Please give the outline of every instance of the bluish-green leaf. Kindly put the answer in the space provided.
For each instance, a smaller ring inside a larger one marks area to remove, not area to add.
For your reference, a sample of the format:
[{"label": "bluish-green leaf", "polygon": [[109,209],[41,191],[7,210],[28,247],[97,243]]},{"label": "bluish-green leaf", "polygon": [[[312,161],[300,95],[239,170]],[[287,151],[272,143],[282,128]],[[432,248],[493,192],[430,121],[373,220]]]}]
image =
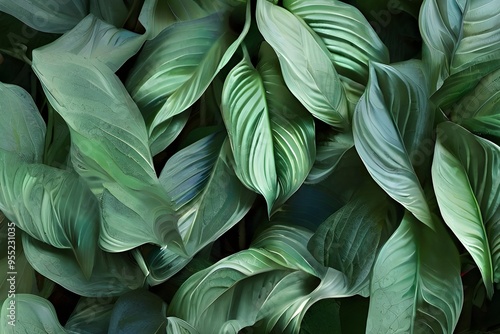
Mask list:
[{"label": "bluish-green leaf", "polygon": [[373,179],[394,199],[403,205],[425,224],[432,227],[433,222],[423,189],[420,183],[427,177],[431,151],[427,147],[434,144],[431,138],[433,122],[433,111],[428,101],[427,86],[421,62],[417,61],[411,61],[392,66],[372,63],[368,86],[357,107],[353,119],[353,130],[356,149]]},{"label": "bluish-green leaf", "polygon": [[72,313],[64,326],[68,334],[107,334],[112,311],[115,300],[114,298],[93,298],[81,297]]},{"label": "bluish-green leaf", "polygon": [[493,281],[500,283],[500,148],[496,145],[472,134],[454,123],[447,122],[438,125],[438,135],[432,168],[433,185],[441,213],[447,224],[471,255],[481,272],[488,295],[492,297],[494,289]]}]

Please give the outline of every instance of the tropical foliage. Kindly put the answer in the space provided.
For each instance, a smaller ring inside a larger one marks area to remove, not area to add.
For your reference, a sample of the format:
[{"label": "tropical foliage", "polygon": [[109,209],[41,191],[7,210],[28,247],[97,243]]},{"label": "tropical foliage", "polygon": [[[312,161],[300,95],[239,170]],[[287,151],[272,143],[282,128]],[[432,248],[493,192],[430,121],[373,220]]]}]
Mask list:
[{"label": "tropical foliage", "polygon": [[500,328],[500,5],[494,0],[402,0],[396,1],[268,0],[64,0],[0,0],[0,263],[1,333],[424,333],[483,332]]}]

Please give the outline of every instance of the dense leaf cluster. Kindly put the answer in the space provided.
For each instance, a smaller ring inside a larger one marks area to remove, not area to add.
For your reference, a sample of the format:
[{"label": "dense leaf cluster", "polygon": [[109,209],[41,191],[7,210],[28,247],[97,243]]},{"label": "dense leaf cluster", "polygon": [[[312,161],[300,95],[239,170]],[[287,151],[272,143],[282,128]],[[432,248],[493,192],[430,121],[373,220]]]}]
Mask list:
[{"label": "dense leaf cluster", "polygon": [[283,0],[138,0],[0,1],[0,263],[1,333],[430,333],[494,329],[499,326],[500,233],[500,7],[495,0],[401,0],[391,1]]}]

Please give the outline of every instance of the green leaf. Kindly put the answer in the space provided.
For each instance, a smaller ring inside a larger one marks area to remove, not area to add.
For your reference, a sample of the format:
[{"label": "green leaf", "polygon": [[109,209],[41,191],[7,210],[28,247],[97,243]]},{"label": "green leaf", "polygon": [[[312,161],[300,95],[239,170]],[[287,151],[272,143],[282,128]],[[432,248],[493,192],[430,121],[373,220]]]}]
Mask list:
[{"label": "green leaf", "polygon": [[166,332],[170,334],[198,334],[199,332],[193,327],[185,321],[181,319],[174,317],[168,317],[167,320],[167,325]]},{"label": "green leaf", "polygon": [[480,135],[496,138],[496,143],[499,144],[500,140],[500,113],[497,112],[500,105],[500,69],[486,76],[482,79],[472,91],[465,95],[450,108],[449,112],[450,120],[461,125],[467,129]]},{"label": "green leaf", "polygon": [[489,298],[493,295],[493,281],[500,283],[500,148],[491,142],[475,136],[459,126],[449,122],[438,125],[438,135],[432,168],[433,185],[441,213],[446,223],[471,255],[480,270]]},{"label": "green leaf", "polygon": [[179,216],[178,224],[187,255],[191,257],[201,249],[218,238],[243,218],[252,206],[255,196],[252,192],[244,187],[236,176],[232,168],[232,159],[229,144],[222,133],[216,133],[207,136],[176,153],[166,164],[160,176],[160,181],[171,198]]},{"label": "green leaf", "polygon": [[95,60],[102,62],[115,72],[131,57],[140,49],[146,38],[144,35],[139,35],[124,29],[119,29],[91,14],[89,14],[73,28],[55,41],[49,44],[37,49],[36,53],[51,54],[55,57],[59,57],[60,54],[69,53],[82,56],[86,59]]},{"label": "green leaf", "polygon": [[127,88],[143,114],[149,129],[150,143],[154,155],[166,147],[166,142],[162,137],[167,129],[168,120],[184,111],[200,98],[216,75],[228,62],[247,33],[250,25],[250,10],[248,1],[245,17],[245,23],[241,33],[235,33],[229,28],[228,23],[230,12],[214,14],[200,19],[183,22],[173,25],[163,31],[153,40],[146,44],[128,78],[126,84]]},{"label": "green leaf", "polygon": [[[292,13],[304,21],[324,43],[328,50],[330,59],[341,78],[345,77],[365,86],[368,80],[369,68],[368,63],[372,61],[380,63],[389,63],[389,52],[366,19],[356,7],[334,0],[315,0],[311,1],[297,0],[285,0],[282,5]],[[343,85],[349,85],[349,81],[343,81]],[[359,92],[358,99],[363,92]]]},{"label": "green leaf", "polygon": [[497,17],[500,13],[500,8],[492,1],[487,0],[471,1],[464,1],[464,7],[457,1],[435,0],[425,0],[420,13],[420,28],[424,44],[424,61],[428,66],[431,77],[431,89],[437,90],[446,78],[451,75],[465,70],[471,67],[482,66],[490,67],[493,60],[497,63],[500,58],[500,37],[497,32],[500,28],[500,22]]},{"label": "green leaf", "polygon": [[91,298],[81,297],[78,302],[78,303],[64,326],[68,334],[108,334],[108,327],[115,300],[112,298]]},{"label": "green leaf", "polygon": [[[371,333],[421,333],[425,332],[440,333],[452,333],[458,321],[462,306],[463,294],[460,273],[460,265],[458,253],[446,231],[439,223],[435,224],[435,231],[422,226],[413,215],[407,212],[400,226],[384,246],[380,252],[375,263],[371,284],[370,304],[366,332]],[[446,254],[446,260],[438,256],[436,254]]]},{"label": "green leaf", "polygon": [[280,73],[278,60],[273,51],[267,44],[263,44],[260,51],[260,61],[255,69],[246,57],[227,75],[222,94],[222,113],[229,135],[232,150],[234,154],[237,174],[240,179],[247,187],[265,196],[269,214],[288,199],[300,186],[307,176],[312,166],[315,154],[314,133],[315,128],[313,119],[288,90]]},{"label": "green leaf", "polygon": [[97,200],[84,182],[76,173],[57,169],[39,164],[20,164],[15,160],[3,155],[2,177],[0,185],[3,191],[0,195],[0,208],[10,220],[16,222],[17,226],[35,238],[58,248],[71,249],[74,253],[78,262],[86,276],[90,276],[94,263],[94,257],[99,230],[99,213]]},{"label": "green leaf", "polygon": [[317,260],[324,265],[338,270],[345,274],[351,287],[365,287],[369,282],[372,268],[378,252],[392,233],[397,223],[396,207],[387,196],[377,185],[370,182],[353,196],[351,200],[322,223],[309,241],[308,248]]},{"label": "green leaf", "polygon": [[0,3],[0,11],[10,14],[32,28],[39,31],[51,33],[63,33],[71,29],[88,14],[88,5],[87,1],[83,0],[53,1],[31,0],[22,0],[14,2],[4,2]]},{"label": "green leaf", "polygon": [[41,162],[43,154],[43,149],[46,127],[44,122],[31,96],[22,88],[14,85],[4,84],[0,82],[0,100],[2,103],[0,106],[0,114],[3,120],[0,124],[0,133],[2,133],[2,140],[0,143],[0,154],[4,151],[16,154],[22,161],[29,162]]},{"label": "green leaf", "polygon": [[79,56],[66,53],[62,59],[55,59],[46,53],[34,51],[34,69],[41,81],[50,102],[67,123],[70,129],[72,144],[71,156],[74,169],[87,181],[92,191],[101,199],[103,215],[100,244],[107,251],[124,251],[149,242],[164,246],[171,239],[179,239],[176,222],[167,195],[161,186],[154,170],[145,124],[137,107],[119,80],[107,66],[99,62],[90,62]]},{"label": "green leaf", "polygon": [[169,279],[182,269],[190,262],[192,258],[181,256],[166,247],[161,247],[151,246],[155,247],[146,255],[137,260],[138,253],[134,254],[138,263],[143,262],[145,267],[143,271],[145,270],[146,277],[148,285],[154,286],[162,283]]},{"label": "green leaf", "polygon": [[126,21],[129,11],[126,4],[124,0],[113,0],[104,2],[97,0],[89,0],[89,9],[92,14],[107,22],[113,26],[118,27],[122,27]]},{"label": "green leaf", "polygon": [[328,51],[322,41],[314,35],[303,21],[284,9],[265,0],[257,1],[256,18],[259,29],[264,38],[273,48],[278,56],[283,74],[284,80],[290,90],[301,103],[316,117],[340,130],[348,128],[349,123],[346,96],[338,74],[328,55]]},{"label": "green leaf", "polygon": [[44,276],[60,285],[66,289],[82,296],[89,297],[107,297],[118,296],[128,291],[142,287],[144,283],[145,279],[144,275],[138,265],[132,261],[127,253],[121,253],[117,254],[104,252],[96,246],[95,255],[95,262],[92,274],[89,278],[85,277],[72,251],[63,249],[58,249],[35,239],[23,232],[22,241],[26,257],[35,270]]},{"label": "green leaf", "polygon": [[108,333],[166,333],[166,329],[167,319],[165,315],[167,306],[163,300],[149,291],[138,289],[140,290],[131,291],[119,297],[114,306],[111,316]]},{"label": "green leaf", "polygon": [[421,183],[427,176],[430,159],[426,146],[433,143],[431,139],[433,120],[433,112],[428,101],[427,88],[421,62],[417,61],[410,61],[393,66],[389,66],[373,63],[370,70],[370,78],[367,88],[356,109],[353,119],[353,130],[356,149],[373,179],[395,200],[403,205],[425,224],[432,228],[433,222]]},{"label": "green leaf", "polygon": [[[2,304],[0,329],[2,333],[9,334],[22,333],[45,334],[43,333],[66,334],[66,332],[59,322],[53,305],[47,300],[38,296],[27,294],[16,294],[14,299],[8,299]],[[12,313],[13,308],[13,317],[11,317]]]}]

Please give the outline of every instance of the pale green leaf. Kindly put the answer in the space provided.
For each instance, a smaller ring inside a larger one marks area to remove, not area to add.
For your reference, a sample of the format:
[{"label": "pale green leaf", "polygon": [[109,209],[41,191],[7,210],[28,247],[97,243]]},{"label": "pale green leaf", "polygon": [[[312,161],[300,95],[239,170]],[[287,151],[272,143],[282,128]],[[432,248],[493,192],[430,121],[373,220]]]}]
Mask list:
[{"label": "pale green leaf", "polygon": [[176,153],[166,164],[160,176],[160,180],[171,198],[178,213],[179,217],[178,225],[187,255],[192,256],[205,246],[214,241],[243,218],[250,209],[256,195],[242,185],[236,176],[232,168],[231,151],[228,143],[223,133],[216,133],[207,136]]},{"label": "pale green leaf", "polygon": [[267,42],[271,45],[278,55],[284,79],[289,89],[302,104],[317,118],[339,129],[346,129],[349,123],[346,96],[338,74],[328,55],[328,51],[322,41],[317,38],[304,22],[285,9],[271,3],[266,0],[257,1],[256,18],[259,30]]},{"label": "pale green leaf", "polygon": [[241,181],[249,188],[265,196],[269,213],[286,201],[300,186],[308,174],[312,166],[315,154],[314,133],[314,120],[287,89],[280,72],[278,61],[273,51],[267,44],[263,44],[260,51],[260,61],[255,69],[246,57],[229,73],[224,85],[222,96],[222,112],[235,158],[236,172]]},{"label": "pale green leaf", "polygon": [[74,254],[70,250],[58,249],[35,239],[23,232],[23,245],[26,256],[29,262],[36,271],[70,291],[79,295],[87,297],[109,297],[118,296],[128,291],[134,290],[143,286],[145,279],[144,275],[138,265],[131,260],[130,256],[126,253],[107,253],[96,247],[95,254],[95,262],[92,274],[89,278],[85,277],[76,260]]},{"label": "pale green leaf", "polygon": [[[95,59],[105,64],[115,72],[131,57],[140,49],[145,40],[145,36],[134,33],[124,29],[119,29],[91,14],[89,14],[73,28],[55,41],[49,44],[37,49],[36,53],[50,54],[54,57],[59,57],[61,53],[69,53],[82,56],[86,59]],[[34,66],[39,66],[36,62]]]},{"label": "pale green leaf", "polygon": [[[44,334],[48,333],[57,334],[66,334],[66,332],[59,322],[54,306],[47,300],[38,296],[27,294],[16,294],[14,299],[8,299],[3,303],[1,313],[0,331],[5,334],[18,334],[22,333],[37,334]],[[11,313],[9,307],[14,308],[13,323],[10,317]]]},{"label": "pale green leaf", "polygon": [[493,281],[500,282],[500,147],[484,139],[477,137],[454,123],[447,122],[438,125],[438,135],[432,168],[433,185],[441,213],[447,224],[471,255],[481,272],[488,295],[491,297],[493,293]]},{"label": "pale green leaf", "polygon": [[[460,275],[460,263],[458,253],[441,222],[437,221],[435,231],[422,226],[411,213],[407,212],[400,226],[380,251],[374,266],[371,283],[370,304],[366,332],[383,334],[392,333],[452,333],[458,321],[463,303],[463,290]],[[446,254],[446,261],[437,254]]]},{"label": "pale green leaf", "polygon": [[103,224],[100,236],[100,244],[104,249],[112,251],[124,251],[149,242],[164,246],[168,240],[179,238],[175,218],[170,207],[168,196],[160,185],[154,169],[144,121],[136,105],[130,97],[121,82],[107,66],[99,62],[86,61],[83,57],[64,53],[63,61],[55,59],[46,53],[34,51],[34,69],[41,81],[50,102],[67,123],[71,131],[72,148],[71,157],[74,168],[87,182],[98,198],[102,198]]},{"label": "pale green leaf", "polygon": [[71,29],[89,13],[88,1],[84,0],[51,1],[37,0],[21,0],[19,1],[2,1],[0,4],[0,11],[10,14],[32,28],[39,31],[53,33],[63,33]]},{"label": "pale green leaf", "polygon": [[43,153],[43,149],[46,126],[31,96],[22,88],[14,85],[4,84],[0,82],[0,115],[3,121],[0,124],[0,133],[2,133],[2,139],[0,142],[0,155],[2,151],[14,153],[22,160],[26,162],[41,162]]},{"label": "pale green leaf", "polygon": [[199,332],[193,327],[185,321],[181,319],[174,317],[167,317],[167,325],[166,332],[170,334],[198,334]]},{"label": "pale green leaf", "polygon": [[420,183],[427,177],[430,155],[429,150],[425,150],[426,146],[433,143],[431,139],[433,122],[433,111],[428,101],[426,81],[422,71],[422,64],[418,61],[411,61],[392,66],[372,63],[368,86],[357,107],[353,119],[353,130],[356,149],[373,179],[395,200],[403,205],[425,224],[432,227],[433,222],[423,189]]}]

